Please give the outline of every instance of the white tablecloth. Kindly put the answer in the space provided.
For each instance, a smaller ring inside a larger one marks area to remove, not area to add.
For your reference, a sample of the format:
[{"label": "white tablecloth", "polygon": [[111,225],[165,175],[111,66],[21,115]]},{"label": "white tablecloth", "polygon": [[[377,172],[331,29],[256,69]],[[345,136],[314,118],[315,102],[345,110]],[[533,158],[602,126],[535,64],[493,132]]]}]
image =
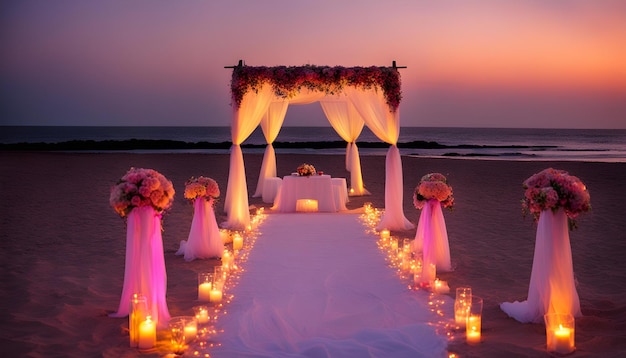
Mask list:
[{"label": "white tablecloth", "polygon": [[317,175],[308,177],[300,176],[285,176],[276,196],[274,202],[272,209],[278,212],[296,212],[296,203],[298,199],[314,199],[318,201],[318,208],[320,212],[335,212],[343,210],[347,210],[345,205],[346,199],[340,190],[333,190],[333,184],[330,175]]}]

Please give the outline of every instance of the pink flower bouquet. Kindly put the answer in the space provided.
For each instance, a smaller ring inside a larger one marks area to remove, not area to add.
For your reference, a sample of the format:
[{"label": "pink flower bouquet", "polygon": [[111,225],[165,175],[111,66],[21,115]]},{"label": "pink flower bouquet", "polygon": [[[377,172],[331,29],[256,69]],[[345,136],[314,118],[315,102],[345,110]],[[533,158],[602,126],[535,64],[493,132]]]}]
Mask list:
[{"label": "pink flower bouquet", "polygon": [[437,173],[430,173],[422,177],[414,192],[413,199],[414,206],[418,209],[422,209],[428,200],[432,200],[433,199],[439,201],[444,208],[452,208],[454,203],[452,188],[451,186],[447,184],[447,179],[443,174]]},{"label": "pink flower bouquet", "polygon": [[219,186],[215,180],[211,178],[201,176],[197,178],[192,177],[185,183],[186,185],[184,195],[185,198],[192,201],[196,199],[201,197],[210,198],[218,198],[220,194]]},{"label": "pink flower bouquet", "polygon": [[313,165],[304,163],[297,168],[297,172],[299,176],[309,176],[314,175],[316,174],[316,170],[314,166]]},{"label": "pink flower bouquet", "polygon": [[121,217],[127,216],[134,207],[152,206],[158,212],[162,212],[168,209],[172,205],[175,192],[171,181],[167,180],[163,175],[152,169],[132,168],[112,187],[109,200],[110,204]]},{"label": "pink flower bouquet", "polygon": [[557,211],[558,209],[563,208],[569,220],[570,228],[576,228],[575,220],[580,213],[586,212],[591,209],[589,192],[579,178],[571,175],[566,171],[548,168],[528,178],[523,184],[525,190],[524,197],[522,201],[522,208],[524,215],[531,212],[537,222],[542,211],[547,210]]}]

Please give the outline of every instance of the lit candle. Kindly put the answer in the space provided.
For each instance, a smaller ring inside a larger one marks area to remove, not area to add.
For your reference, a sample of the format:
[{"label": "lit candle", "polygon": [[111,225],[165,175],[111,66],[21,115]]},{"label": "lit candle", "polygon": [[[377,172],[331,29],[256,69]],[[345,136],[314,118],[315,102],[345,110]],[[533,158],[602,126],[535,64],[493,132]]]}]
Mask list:
[{"label": "lit candle", "polygon": [[390,237],[390,231],[388,229],[384,229],[380,231],[380,238],[384,241],[388,240]]},{"label": "lit candle", "polygon": [[194,318],[189,320],[185,322],[184,334],[186,342],[190,342],[196,339],[197,333],[197,324]]},{"label": "lit candle", "polygon": [[145,296],[138,294],[134,294],[131,299],[131,304],[129,316],[129,325],[130,347],[137,347],[139,342],[139,327],[140,323],[146,319],[147,313],[147,302]]},{"label": "lit candle", "polygon": [[200,324],[205,324],[209,322],[208,310],[206,306],[198,306],[194,307],[196,321]]},{"label": "lit candle", "polygon": [[396,238],[392,238],[390,242],[391,242],[391,248],[392,252],[396,252],[398,249],[398,239]]},{"label": "lit candle", "polygon": [[210,290],[210,302],[214,303],[218,303],[221,302],[222,298],[222,291],[216,288]]},{"label": "lit candle", "polygon": [[443,281],[437,278],[434,282],[433,287],[433,292],[439,294],[444,294],[449,292],[449,287],[446,281]]},{"label": "lit candle", "polygon": [[236,233],[233,237],[233,250],[241,250],[243,247],[243,238],[240,233]]},{"label": "lit candle", "polygon": [[467,319],[466,326],[466,339],[468,343],[479,343],[481,339],[481,317],[476,315],[469,315]]},{"label": "lit candle", "polygon": [[469,304],[464,301],[460,300],[456,302],[455,303],[455,321],[456,325],[462,328],[464,328],[466,324],[469,308]]},{"label": "lit candle", "polygon": [[232,257],[229,251],[225,250],[222,256],[222,266],[226,271],[230,270],[231,266],[231,259]]},{"label": "lit candle", "polygon": [[149,349],[154,347],[156,343],[156,327],[155,322],[151,320],[151,316],[147,316],[146,320],[140,323],[139,328],[139,337],[138,348],[143,349]]},{"label": "lit candle", "polygon": [[571,330],[560,325],[559,328],[554,330],[554,351],[561,354],[565,354],[569,353],[573,351],[572,335]]},{"label": "lit candle", "polygon": [[212,286],[212,282],[204,282],[199,284],[198,289],[198,300],[201,301],[210,301],[210,294]]}]

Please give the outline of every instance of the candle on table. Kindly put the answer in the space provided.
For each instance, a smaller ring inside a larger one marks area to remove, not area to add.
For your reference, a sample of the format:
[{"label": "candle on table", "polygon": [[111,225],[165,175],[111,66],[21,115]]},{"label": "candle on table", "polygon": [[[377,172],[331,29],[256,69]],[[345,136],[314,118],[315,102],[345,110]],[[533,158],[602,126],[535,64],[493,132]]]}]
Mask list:
[{"label": "candle on table", "polygon": [[154,347],[156,343],[156,326],[155,322],[151,320],[151,316],[147,316],[146,320],[140,323],[139,328],[139,337],[138,348],[143,349],[149,349]]}]

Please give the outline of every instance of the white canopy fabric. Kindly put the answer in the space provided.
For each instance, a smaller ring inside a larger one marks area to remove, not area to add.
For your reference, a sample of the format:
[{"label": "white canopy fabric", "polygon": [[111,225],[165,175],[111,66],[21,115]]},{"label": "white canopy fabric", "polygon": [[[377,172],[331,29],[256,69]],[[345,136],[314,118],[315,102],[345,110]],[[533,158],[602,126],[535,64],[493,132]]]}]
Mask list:
[{"label": "white canopy fabric", "polygon": [[[276,86],[269,83],[265,77],[267,68],[250,68],[259,70],[258,78],[243,77],[237,78],[233,74],[233,89],[239,91],[238,82],[254,81],[253,90],[234,93],[233,114],[231,133],[232,141],[229,177],[224,206],[228,219],[222,226],[233,229],[246,228],[250,222],[248,194],[241,143],[261,124],[267,145],[254,197],[262,193],[263,183],[266,178],[276,176],[276,161],[274,149],[272,144],[280,130],[289,104],[304,104],[319,101],[331,125],[348,144],[346,150],[346,168],[351,174],[351,191],[356,195],[365,195],[369,194],[363,185],[358,149],[355,142],[362,130],[363,125],[367,125],[378,138],[391,145],[386,158],[385,212],[379,225],[379,229],[402,230],[410,229],[415,226],[403,215],[403,187],[401,158],[397,145],[399,133],[399,113],[397,107],[399,100],[399,91],[396,97],[390,97],[397,102],[392,105],[381,89],[368,83],[359,87],[355,85],[337,85],[339,89],[329,90],[326,86],[326,93],[315,88],[305,86],[294,94],[290,93],[278,96]],[[353,74],[361,74],[368,69],[341,69],[348,71],[352,79],[360,79]],[[299,68],[312,78],[316,75],[313,67]],[[398,79],[396,89],[400,90]],[[281,75],[285,73],[281,67]]]},{"label": "white canopy fabric", "polygon": [[370,194],[364,187],[361,170],[360,159],[356,142],[364,126],[364,122],[354,106],[346,96],[329,96],[319,102],[332,127],[340,136],[344,140],[348,143],[346,149],[346,170],[351,173],[350,184],[351,187],[349,191],[350,195],[360,196]]}]

